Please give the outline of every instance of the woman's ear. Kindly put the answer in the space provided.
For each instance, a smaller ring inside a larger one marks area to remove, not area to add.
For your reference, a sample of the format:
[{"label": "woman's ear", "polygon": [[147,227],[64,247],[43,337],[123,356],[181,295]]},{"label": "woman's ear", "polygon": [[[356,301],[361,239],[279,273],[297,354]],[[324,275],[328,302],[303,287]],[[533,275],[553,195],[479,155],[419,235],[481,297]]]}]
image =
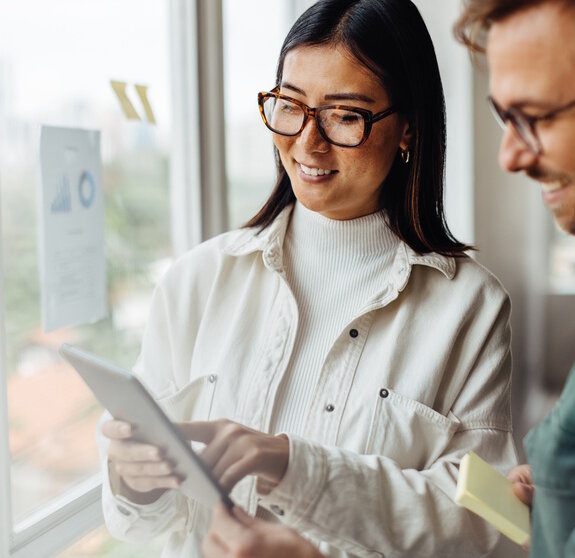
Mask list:
[{"label": "woman's ear", "polygon": [[409,150],[412,143],[413,137],[413,129],[410,123],[407,120],[404,125],[403,131],[399,145],[402,151]]}]

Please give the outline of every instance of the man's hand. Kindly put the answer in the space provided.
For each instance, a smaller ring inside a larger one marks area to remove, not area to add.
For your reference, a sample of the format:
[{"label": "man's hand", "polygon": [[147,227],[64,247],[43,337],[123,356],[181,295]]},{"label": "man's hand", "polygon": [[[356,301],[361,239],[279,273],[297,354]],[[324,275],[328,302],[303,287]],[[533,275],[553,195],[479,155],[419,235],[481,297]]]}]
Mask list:
[{"label": "man's hand", "polygon": [[304,539],[291,529],[283,525],[270,523],[249,516],[241,509],[236,507],[230,512],[223,504],[219,504],[214,510],[210,529],[203,542],[202,548],[205,558],[323,558],[322,554],[310,543]]},{"label": "man's hand", "polygon": [[[525,464],[514,467],[509,473],[508,478],[512,483],[514,492],[517,497],[531,509],[532,507],[535,488],[533,482],[530,466],[528,464]],[[529,551],[529,543],[523,546],[524,550]]]},{"label": "man's hand", "polygon": [[534,488],[530,466],[527,464],[523,464],[512,469],[507,478],[513,483],[513,489],[515,494],[520,500],[531,508],[532,506],[535,487]]}]

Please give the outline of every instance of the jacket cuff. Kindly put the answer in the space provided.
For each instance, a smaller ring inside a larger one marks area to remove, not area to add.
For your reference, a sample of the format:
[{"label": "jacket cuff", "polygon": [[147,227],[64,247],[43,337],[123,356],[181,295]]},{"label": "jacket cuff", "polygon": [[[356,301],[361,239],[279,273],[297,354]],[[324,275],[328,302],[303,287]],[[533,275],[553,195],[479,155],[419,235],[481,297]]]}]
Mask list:
[{"label": "jacket cuff", "polygon": [[282,480],[268,493],[262,494],[258,492],[259,504],[273,513],[283,522],[296,528],[299,521],[310,513],[323,491],[327,478],[327,460],[325,454],[320,446],[315,445],[309,441],[297,436],[285,434],[289,441],[289,458],[287,470]]}]

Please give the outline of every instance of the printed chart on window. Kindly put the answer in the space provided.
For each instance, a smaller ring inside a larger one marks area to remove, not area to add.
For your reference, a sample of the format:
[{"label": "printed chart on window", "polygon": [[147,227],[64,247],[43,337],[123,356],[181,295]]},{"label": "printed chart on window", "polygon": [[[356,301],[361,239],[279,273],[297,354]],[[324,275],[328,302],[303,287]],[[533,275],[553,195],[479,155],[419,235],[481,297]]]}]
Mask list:
[{"label": "printed chart on window", "polygon": [[107,313],[106,292],[106,271],[102,174],[99,131],[43,126],[40,139],[40,165],[41,173],[39,202],[40,206],[39,217],[40,274],[42,293],[42,317],[44,331],[50,331],[62,327],[95,322],[105,317]]}]

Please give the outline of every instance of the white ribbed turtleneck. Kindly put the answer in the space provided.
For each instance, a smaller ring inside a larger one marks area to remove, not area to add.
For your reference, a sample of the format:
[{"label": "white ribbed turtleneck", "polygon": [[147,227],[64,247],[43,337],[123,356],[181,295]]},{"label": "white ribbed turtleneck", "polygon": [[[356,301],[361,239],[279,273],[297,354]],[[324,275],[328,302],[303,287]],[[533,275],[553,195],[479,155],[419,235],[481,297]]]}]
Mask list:
[{"label": "white ribbed turtleneck", "polygon": [[285,376],[279,389],[270,431],[303,434],[303,425],[312,400],[325,358],[335,339],[366,302],[384,288],[399,239],[389,229],[380,212],[354,219],[341,221],[329,219],[296,202],[283,245],[286,276],[295,297],[299,312],[299,322],[292,357]]}]

